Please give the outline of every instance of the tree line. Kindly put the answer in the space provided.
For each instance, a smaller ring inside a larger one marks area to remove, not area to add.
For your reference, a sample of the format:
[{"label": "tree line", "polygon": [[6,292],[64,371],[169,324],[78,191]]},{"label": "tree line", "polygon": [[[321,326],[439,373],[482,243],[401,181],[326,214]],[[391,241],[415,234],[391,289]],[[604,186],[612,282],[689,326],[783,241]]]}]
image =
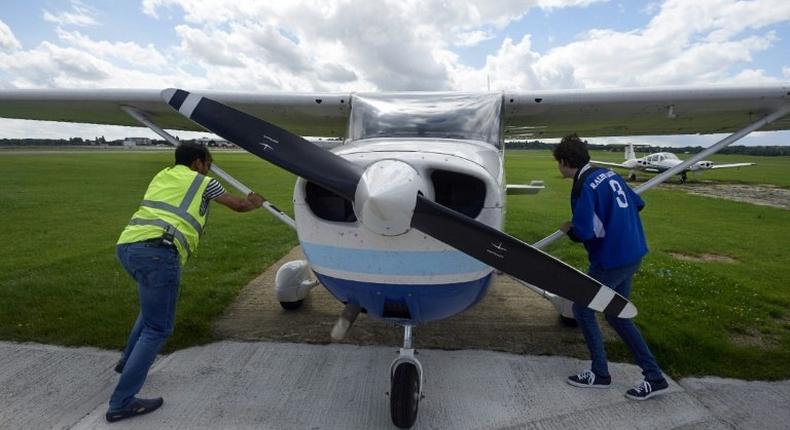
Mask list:
[{"label": "tree line", "polygon": [[[124,139],[107,140],[103,137],[98,137],[94,139],[85,139],[78,137],[67,139],[10,138],[0,139],[0,147],[52,146],[58,147],[73,146],[92,146],[96,147],[107,146],[123,146]],[[724,148],[717,153],[763,156],[790,156],[790,146],[743,146],[737,145]],[[701,146],[673,147],[645,146],[641,144],[638,149],[639,153],[669,152],[683,154],[694,154],[706,149]],[[547,150],[551,150],[556,145],[539,141],[520,141],[514,140],[505,142],[506,149]],[[625,145],[605,145],[588,143],[588,149],[593,150],[598,150],[614,152],[624,152]],[[164,140],[150,139],[149,145],[155,145],[170,146]],[[213,141],[209,141],[207,145],[212,146]]]},{"label": "tree line", "polygon": [[[762,156],[790,156],[790,146],[752,146],[733,145],[724,148],[718,151],[719,154],[732,154]],[[670,152],[680,154],[694,154],[703,151],[706,147],[698,146],[674,147],[664,147],[649,145],[639,145],[637,151],[641,153]],[[506,141],[505,149],[547,150],[553,149],[557,145],[536,140],[534,141]],[[615,152],[624,152],[625,145],[612,145],[592,144],[586,141],[588,149]]]}]

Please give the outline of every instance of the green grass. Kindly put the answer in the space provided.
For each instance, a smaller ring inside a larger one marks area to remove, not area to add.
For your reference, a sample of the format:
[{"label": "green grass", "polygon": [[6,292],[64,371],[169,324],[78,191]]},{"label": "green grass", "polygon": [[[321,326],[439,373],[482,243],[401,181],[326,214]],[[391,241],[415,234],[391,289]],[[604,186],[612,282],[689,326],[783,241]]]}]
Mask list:
[{"label": "green grass", "polygon": [[[662,189],[648,191],[643,217],[651,251],[635,279],[633,298],[640,311],[637,320],[662,366],[673,376],[708,375],[754,379],[790,378],[790,251],[790,211],[691,195],[678,191]],[[114,258],[114,244],[154,173],[171,162],[172,152],[117,152],[102,153],[0,154],[3,171],[0,181],[0,213],[3,217],[0,269],[0,339],[121,349],[137,311],[135,286]],[[184,268],[176,329],[166,348],[172,350],[212,341],[210,324],[236,296],[237,291],[297,243],[295,233],[269,215],[259,212],[237,214],[216,204],[197,255]],[[509,196],[506,230],[524,240],[532,243],[553,231],[570,216],[568,197],[571,181],[561,179],[549,151],[509,151],[506,162],[508,183],[527,183],[533,179],[543,179],[548,187],[536,196]],[[218,152],[214,159],[223,168],[292,214],[293,177],[247,154]],[[757,160],[758,166],[728,171],[722,179],[790,186],[790,158],[723,156],[726,162]],[[563,239],[551,247],[549,252],[582,269],[587,262],[582,247]],[[684,262],[669,256],[669,252],[722,254],[736,259],[738,263]],[[630,360],[621,343],[614,340],[607,345],[613,360]]]},{"label": "green grass", "polygon": [[[2,155],[3,173],[0,183],[0,210],[4,217],[3,240],[0,245],[0,338],[10,340],[120,348],[137,311],[136,287],[115,259],[115,241],[137,206],[151,177],[172,160],[172,151],[162,152],[75,153],[50,155]],[[166,346],[170,350],[211,341],[210,323],[235,297],[239,289],[297,244],[295,232],[261,211],[239,214],[219,205],[213,206],[208,226],[197,253],[183,269],[181,294],[175,332]],[[294,177],[246,154],[216,153],[217,163],[254,189],[258,190],[287,212],[292,213],[291,194]]]}]

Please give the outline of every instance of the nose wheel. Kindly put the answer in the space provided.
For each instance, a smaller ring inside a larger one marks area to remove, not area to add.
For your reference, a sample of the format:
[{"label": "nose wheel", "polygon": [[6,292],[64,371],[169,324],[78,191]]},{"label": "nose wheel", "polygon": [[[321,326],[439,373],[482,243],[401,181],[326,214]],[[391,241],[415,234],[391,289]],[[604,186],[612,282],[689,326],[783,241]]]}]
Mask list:
[{"label": "nose wheel", "polygon": [[422,368],[419,362],[415,357],[415,351],[411,346],[411,326],[404,326],[404,347],[399,350],[399,355],[393,362],[391,366],[390,408],[392,421],[398,428],[411,428],[416,420],[420,401],[422,397]]}]

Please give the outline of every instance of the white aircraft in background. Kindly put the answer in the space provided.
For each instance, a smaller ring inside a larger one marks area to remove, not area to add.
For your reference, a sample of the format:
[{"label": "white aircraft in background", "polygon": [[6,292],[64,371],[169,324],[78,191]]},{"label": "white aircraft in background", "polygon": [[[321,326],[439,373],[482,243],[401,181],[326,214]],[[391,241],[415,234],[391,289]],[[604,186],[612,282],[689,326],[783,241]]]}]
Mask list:
[{"label": "white aircraft in background", "polygon": [[[765,87],[731,87],[459,93],[342,93],[278,94],[211,92],[191,93],[181,90],[0,90],[0,117],[120,125],[144,125],[175,145],[179,142],[163,128],[201,131],[206,129],[299,177],[294,190],[295,221],[266,201],[264,208],[295,229],[307,260],[287,263],[276,275],[278,298],[285,308],[297,308],[313,286],[312,273],[346,307],[332,331],[332,338],[342,338],[360,312],[404,327],[404,344],[390,366],[390,405],[392,421],[401,428],[413,426],[423,390],[423,371],[412,346],[412,327],[461,313],[482,299],[498,270],[509,275],[553,302],[566,317],[570,300],[618,317],[634,317],[637,308],[612,290],[540,250],[563,235],[558,231],[531,246],[503,232],[506,195],[538,192],[542,184],[508,186],[504,169],[504,137],[553,138],[575,133],[585,137],[733,132],[730,136],[635,189],[643,191],[755,130],[790,130],[790,85]],[[344,138],[343,144],[327,150],[312,144],[298,135]],[[249,189],[214,164],[211,171],[245,194]]]},{"label": "white aircraft in background", "polygon": [[[602,166],[629,169],[628,180],[636,180],[636,171],[641,171],[651,173],[662,173],[684,162],[678,158],[674,153],[668,152],[660,152],[651,154],[638,158],[636,157],[633,143],[626,146],[624,155],[625,161],[622,163],[617,163],[591,160],[591,164]],[[687,172],[699,173],[706,170],[728,168],[736,168],[754,165],[757,163],[746,163],[716,164],[712,161],[702,160],[688,166],[678,173],[681,178],[680,182],[685,183],[687,179]]]}]

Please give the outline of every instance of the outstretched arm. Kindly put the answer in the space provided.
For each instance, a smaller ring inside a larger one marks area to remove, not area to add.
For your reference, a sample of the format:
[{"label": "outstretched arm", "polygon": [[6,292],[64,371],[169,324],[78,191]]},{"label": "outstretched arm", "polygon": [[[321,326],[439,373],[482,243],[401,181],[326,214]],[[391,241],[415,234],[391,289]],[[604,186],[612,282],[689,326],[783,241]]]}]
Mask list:
[{"label": "outstretched arm", "polygon": [[262,196],[254,192],[249,193],[245,199],[226,192],[214,200],[219,203],[237,212],[247,212],[261,207],[261,206],[265,200]]}]

